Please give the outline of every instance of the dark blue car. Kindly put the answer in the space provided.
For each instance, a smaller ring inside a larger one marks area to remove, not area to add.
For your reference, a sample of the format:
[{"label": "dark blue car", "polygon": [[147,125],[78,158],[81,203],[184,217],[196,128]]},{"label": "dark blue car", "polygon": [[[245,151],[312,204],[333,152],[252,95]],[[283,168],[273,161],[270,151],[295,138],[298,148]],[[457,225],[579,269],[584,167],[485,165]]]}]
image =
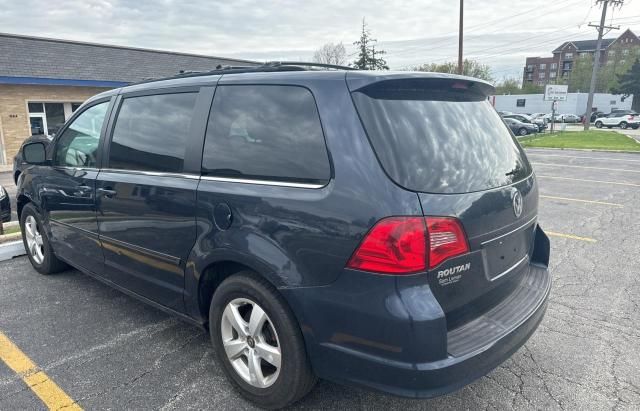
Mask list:
[{"label": "dark blue car", "polygon": [[548,239],[538,224],[538,188],[533,170],[523,151],[487,100],[494,87],[478,79],[443,74],[314,69],[298,64],[270,64],[252,68],[232,68],[133,85],[97,95],[84,104],[57,134],[49,152],[41,141],[25,145],[22,153],[29,164],[19,181],[17,204],[29,258],[37,272],[51,274],[72,266],[150,304],[206,328],[210,334],[221,366],[242,394],[264,408],[279,408],[302,398],[320,378],[423,399],[451,392],[491,371],[525,343],[543,318],[550,287]]}]

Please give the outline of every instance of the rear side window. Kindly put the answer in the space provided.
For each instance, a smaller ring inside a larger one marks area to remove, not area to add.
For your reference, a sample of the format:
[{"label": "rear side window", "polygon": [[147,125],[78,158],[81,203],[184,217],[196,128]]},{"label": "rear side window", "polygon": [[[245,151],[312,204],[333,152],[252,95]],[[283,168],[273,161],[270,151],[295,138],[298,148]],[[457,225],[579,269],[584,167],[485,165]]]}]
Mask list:
[{"label": "rear side window", "polygon": [[294,86],[274,86],[235,85],[217,87],[207,129],[203,161],[203,171],[206,175],[279,181],[323,183],[330,178],[330,170],[329,161],[319,117],[313,96],[308,89]]},{"label": "rear side window", "polygon": [[198,93],[177,93],[124,98],[116,121],[109,153],[109,168],[116,169],[179,173],[183,170],[187,141],[194,108]]},{"label": "rear side window", "polygon": [[421,81],[407,80],[381,82],[352,93],[354,101],[372,145],[385,171],[397,184],[414,191],[436,193],[463,193],[484,190],[507,185],[525,178],[531,173],[531,169],[521,149],[497,113],[483,94],[473,91],[473,84],[439,80]]}]

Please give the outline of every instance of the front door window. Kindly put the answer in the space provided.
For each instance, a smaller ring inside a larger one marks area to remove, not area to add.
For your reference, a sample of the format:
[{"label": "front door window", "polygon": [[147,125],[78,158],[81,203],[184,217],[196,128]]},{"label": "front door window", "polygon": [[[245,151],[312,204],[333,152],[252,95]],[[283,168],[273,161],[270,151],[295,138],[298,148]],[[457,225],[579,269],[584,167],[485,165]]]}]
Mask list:
[{"label": "front door window", "polygon": [[91,168],[96,166],[96,161],[100,135],[108,105],[108,102],[103,102],[89,108],[80,114],[69,126],[63,133],[57,141],[54,158],[54,164],[58,166],[79,167],[84,167]]}]

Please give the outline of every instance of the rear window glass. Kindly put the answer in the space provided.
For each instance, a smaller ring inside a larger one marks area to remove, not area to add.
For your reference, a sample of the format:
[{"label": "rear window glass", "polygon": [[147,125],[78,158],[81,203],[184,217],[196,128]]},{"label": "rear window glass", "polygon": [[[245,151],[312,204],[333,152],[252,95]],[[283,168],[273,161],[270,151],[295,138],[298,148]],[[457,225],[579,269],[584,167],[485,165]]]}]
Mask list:
[{"label": "rear window glass", "polygon": [[465,83],[440,82],[436,84],[410,81],[387,81],[353,92],[354,101],[372,145],[385,171],[399,185],[414,191],[436,193],[462,193],[485,190],[510,184],[525,178],[531,173],[531,169],[521,149],[497,113],[483,95],[466,89]]},{"label": "rear window glass", "polygon": [[323,183],[330,179],[330,166],[320,121],[313,96],[308,89],[294,86],[283,86],[233,85],[217,87],[207,130],[203,159],[203,170],[206,174],[215,176],[298,182]]},{"label": "rear window glass", "polygon": [[197,93],[175,93],[124,98],[115,125],[110,150],[109,167],[115,169],[179,173],[183,170],[188,134],[197,97]]}]

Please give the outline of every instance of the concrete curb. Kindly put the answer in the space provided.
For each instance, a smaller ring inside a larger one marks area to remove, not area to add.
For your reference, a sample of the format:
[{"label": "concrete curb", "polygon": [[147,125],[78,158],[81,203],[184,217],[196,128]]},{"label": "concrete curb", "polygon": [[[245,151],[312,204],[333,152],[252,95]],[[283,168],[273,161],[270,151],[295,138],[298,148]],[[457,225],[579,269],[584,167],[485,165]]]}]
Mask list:
[{"label": "concrete curb", "polygon": [[22,241],[7,242],[9,243],[0,244],[0,261],[4,261],[9,260],[16,257],[21,256],[26,254],[26,252]]},{"label": "concrete curb", "polygon": [[15,232],[17,233],[13,233],[2,235],[0,237],[0,244],[17,241],[22,239],[22,233],[20,232]]}]

